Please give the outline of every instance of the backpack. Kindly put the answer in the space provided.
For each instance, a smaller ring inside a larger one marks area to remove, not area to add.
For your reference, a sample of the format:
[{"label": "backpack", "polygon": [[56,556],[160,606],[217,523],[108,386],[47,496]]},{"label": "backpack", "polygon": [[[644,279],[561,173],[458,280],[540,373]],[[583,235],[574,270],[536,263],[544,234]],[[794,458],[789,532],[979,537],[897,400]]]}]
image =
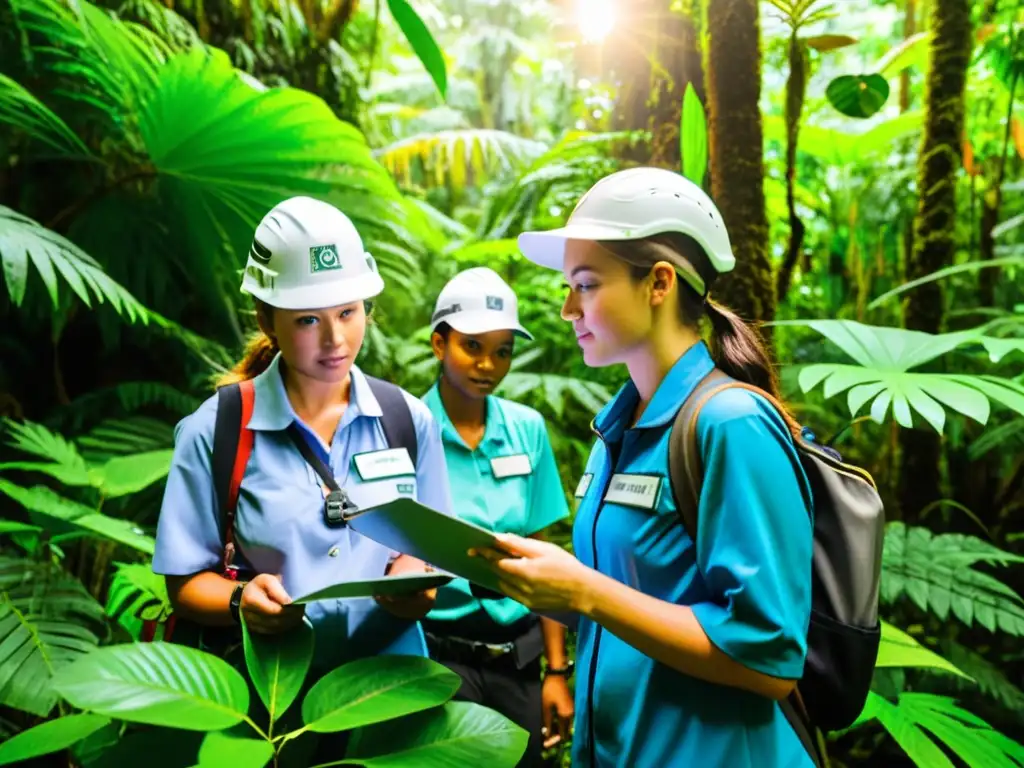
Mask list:
[{"label": "backpack", "polygon": [[[254,434],[247,426],[252,414],[255,400],[253,380],[247,380],[219,388],[211,466],[213,481],[221,517],[220,525],[224,541],[220,575],[235,581],[244,569],[235,562],[234,526],[239,490],[252,449]],[[203,625],[170,614],[162,623],[159,619],[144,620],[141,639],[144,643],[155,640],[159,623],[165,624],[161,640],[197,647],[222,655],[242,641],[240,628],[236,626],[218,627]],[[411,411],[401,389],[392,383],[364,374],[382,412],[380,419],[388,447],[405,447],[414,467],[418,463],[418,442]]]},{"label": "backpack", "polygon": [[682,522],[695,544],[698,527],[698,503],[702,480],[701,458],[697,443],[697,418],[703,405],[715,394],[729,388],[743,388],[755,392],[773,405],[786,420],[793,435],[797,454],[810,483],[814,506],[812,578],[812,602],[804,673],[792,695],[780,705],[807,750],[819,766],[825,760],[821,732],[850,726],[865,706],[880,642],[878,602],[885,520],[882,502],[872,477],[864,469],[844,463],[836,450],[816,443],[813,433],[797,424],[774,398],[759,388],[736,380],[715,368],[697,386],[677,413],[669,440],[670,482]]}]

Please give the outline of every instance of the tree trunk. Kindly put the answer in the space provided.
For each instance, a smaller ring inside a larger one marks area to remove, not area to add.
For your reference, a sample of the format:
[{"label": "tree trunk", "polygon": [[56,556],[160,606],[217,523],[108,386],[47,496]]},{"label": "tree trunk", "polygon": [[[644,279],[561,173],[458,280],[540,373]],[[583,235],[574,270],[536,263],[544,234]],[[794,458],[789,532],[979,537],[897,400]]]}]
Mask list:
[{"label": "tree trunk", "polygon": [[725,221],[737,263],[733,272],[724,275],[717,285],[716,297],[748,321],[771,321],[775,313],[775,288],[768,253],[768,227],[763,186],[763,134],[759,104],[761,88],[761,54],[759,34],[759,9],[757,0],[709,0],[706,7],[708,42],[706,65],[711,183],[712,195]]},{"label": "tree trunk", "polygon": [[[932,5],[930,63],[927,81],[925,129],[919,156],[918,180],[919,202],[914,224],[914,245],[907,267],[906,280],[917,279],[953,263],[956,245],[956,177],[961,165],[966,75],[971,51],[972,35],[969,0],[947,0]],[[938,435],[928,428],[903,430],[901,437],[900,498],[904,519],[913,519],[926,504],[940,497],[940,445]],[[909,294],[905,307],[905,326],[910,329],[936,333],[942,329],[944,301],[942,283],[936,281],[924,285]]]},{"label": "tree trunk", "polygon": [[621,30],[617,33],[618,47],[611,68],[611,75],[620,82],[617,99],[611,117],[611,128],[617,131],[650,131],[650,144],[638,143],[623,148],[623,159],[678,171],[681,167],[679,131],[683,99],[687,84],[692,84],[703,105],[705,100],[699,33],[699,7],[696,0],[684,0],[682,11],[671,11],[665,0],[634,0]]}]

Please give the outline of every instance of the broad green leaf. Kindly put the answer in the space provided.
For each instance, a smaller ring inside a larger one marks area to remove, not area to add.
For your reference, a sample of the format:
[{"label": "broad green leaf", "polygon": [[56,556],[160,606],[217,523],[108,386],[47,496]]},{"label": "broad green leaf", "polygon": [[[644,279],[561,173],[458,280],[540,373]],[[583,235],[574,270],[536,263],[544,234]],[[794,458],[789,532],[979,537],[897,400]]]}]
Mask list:
[{"label": "broad green leaf", "polygon": [[271,635],[250,632],[243,622],[244,653],[250,677],[273,723],[287,711],[300,691],[312,659],[314,644],[314,634],[311,625],[305,620],[287,633]]},{"label": "broad green leaf", "polygon": [[169,470],[174,450],[159,450],[110,459],[100,468],[101,490],[105,497],[112,498],[135,493],[165,477]]},{"label": "broad green leaf", "polygon": [[26,488],[13,484],[0,477],[0,491],[16,501],[32,512],[60,521],[70,526],[85,530],[91,534],[114,540],[150,555],[154,554],[155,540],[131,521],[107,516],[77,502],[63,497],[43,485]]},{"label": "broad green leaf", "polygon": [[148,322],[148,311],[124,288],[107,275],[98,262],[64,237],[42,226],[34,220],[0,204],[0,257],[10,300],[17,306],[21,306],[27,285],[28,265],[30,260],[48,290],[54,309],[58,307],[59,282],[57,272],[85,305],[91,307],[94,300],[100,303],[108,302],[125,320]]},{"label": "broad green leaf", "polygon": [[898,667],[923,667],[943,670],[970,679],[970,677],[946,659],[921,645],[914,638],[885,621],[881,622],[882,634],[875,668]]},{"label": "broad green leaf", "polygon": [[154,642],[109,646],[100,649],[64,668],[54,679],[54,688],[74,706],[127,721],[199,731],[221,730],[235,725],[247,715],[250,694],[244,678],[226,662],[210,654],[176,644]]},{"label": "broad green leaf", "polygon": [[685,177],[699,186],[703,184],[708,158],[708,138],[705,112],[692,83],[688,82],[685,90],[681,118],[680,138],[681,144],[682,172]]},{"label": "broad green leaf", "polygon": [[982,424],[986,424],[990,414],[990,404],[988,398],[978,390],[960,383],[950,378],[939,376],[928,376],[924,386],[928,394],[948,406]]},{"label": "broad green leaf", "polygon": [[274,746],[269,742],[264,740],[244,737],[221,731],[212,731],[205,736],[199,751],[198,768],[223,768],[228,765],[234,768],[262,768],[270,761],[274,754]]},{"label": "broad green leaf", "polygon": [[164,577],[154,573],[150,564],[124,563],[114,563],[115,569],[109,588],[105,610],[108,616],[119,623],[136,640],[141,637],[142,622],[146,620],[165,621],[173,611],[166,590],[166,583]]},{"label": "broad green leaf", "polygon": [[32,533],[36,534],[41,533],[43,529],[38,526],[31,525],[15,521],[4,520],[0,520],[0,535],[16,533]]},{"label": "broad green leaf", "polygon": [[408,656],[388,656],[360,659],[346,664],[332,671],[315,684],[303,700],[302,715],[308,729],[317,732],[332,732],[350,729],[387,720],[441,705],[452,697],[460,685],[460,678],[442,665],[425,658]]},{"label": "broad green leaf", "polygon": [[93,714],[74,714],[45,722],[19,733],[12,738],[0,744],[0,765],[5,765],[64,750],[102,728],[110,722],[109,718]]},{"label": "broad green leaf", "polygon": [[387,0],[390,12],[415,53],[431,77],[443,100],[447,95],[447,73],[444,57],[437,44],[426,25],[407,0]]},{"label": "broad green leaf", "polygon": [[848,393],[848,407],[851,414],[856,415],[867,401],[874,397],[885,388],[887,382],[873,382],[875,383],[864,384],[856,386],[850,389]]},{"label": "broad green leaf", "polygon": [[846,116],[857,118],[867,118],[878,112],[888,99],[890,88],[885,78],[877,74],[868,75],[842,75],[832,80],[826,88],[826,97],[835,109]]},{"label": "broad green leaf", "polygon": [[938,433],[942,432],[945,422],[945,412],[940,404],[919,386],[915,386],[913,382],[907,382],[903,388],[907,403],[918,413],[922,415],[925,419]]},{"label": "broad green leaf", "polygon": [[880,722],[913,762],[921,768],[954,768],[953,764],[944,753],[921,729],[915,721],[912,713],[874,694],[870,694],[875,700],[876,716]]},{"label": "broad green leaf", "polygon": [[498,768],[515,766],[525,751],[528,740],[527,732],[495,711],[476,704],[465,702],[450,702],[441,707],[437,707],[393,721],[363,728],[354,733],[344,764],[355,764],[370,768],[451,768],[455,766],[491,766]]},{"label": "broad green leaf", "polygon": [[42,717],[48,716],[59,698],[49,683],[52,676],[74,660],[94,649],[105,631],[102,608],[86,591],[80,581],[64,574],[59,566],[50,562],[0,557],[0,703]]},{"label": "broad green leaf", "polygon": [[914,67],[923,68],[926,64],[928,52],[928,42],[932,33],[927,31],[914,34],[889,50],[875,65],[875,69],[882,77],[891,78],[899,74],[908,67]]}]

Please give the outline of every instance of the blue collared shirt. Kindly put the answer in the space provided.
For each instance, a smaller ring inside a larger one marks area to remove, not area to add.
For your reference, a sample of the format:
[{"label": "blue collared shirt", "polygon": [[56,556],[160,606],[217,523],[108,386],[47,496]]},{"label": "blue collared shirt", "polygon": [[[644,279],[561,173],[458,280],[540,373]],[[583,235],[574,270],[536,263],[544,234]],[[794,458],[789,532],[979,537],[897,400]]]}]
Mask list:
[{"label": "blue collared shirt", "polygon": [[[249,427],[255,434],[252,452],[243,477],[237,507],[235,540],[239,559],[258,573],[280,574],[284,588],[294,598],[340,582],[379,577],[385,573],[391,550],[344,527],[328,528],[323,519],[324,498],[321,481],[285,432],[294,421],[330,466],[337,481],[357,506],[364,507],[387,502],[402,493],[412,493],[419,502],[450,515],[451,505],[446,466],[437,423],[426,406],[408,393],[403,393],[412,413],[418,444],[416,475],[363,481],[353,465],[353,456],[388,448],[380,421],[382,410],[360,369],[352,366],[350,400],[329,447],[295,413],[287,397],[277,355],[266,371],[254,379],[255,403]],[[218,398],[212,396],[176,425],[174,453],[158,522],[153,570],[159,574],[186,575],[219,567],[223,545],[210,463]],[[306,614],[316,630],[315,665],[333,667],[351,659],[382,653],[427,655],[421,624],[396,618],[369,598],[321,601],[306,605]]]},{"label": "blue collared shirt", "polygon": [[[696,429],[704,465],[697,546],[682,527],[669,484],[668,441],[675,413],[713,364],[705,344],[699,343],[685,353],[664,378],[636,425],[629,427],[639,396],[629,381],[595,419],[594,430],[603,438],[594,445],[579,492],[581,497],[574,528],[574,552],[583,563],[639,591],[672,604],[690,606],[705,633],[717,648],[748,668],[783,679],[802,676],[811,603],[812,495],[785,423],[763,397],[737,388],[716,394],[702,409]],[[577,650],[576,721],[572,764],[583,766],[790,766],[802,768],[813,765],[776,702],[752,693],[689,676],[656,661],[588,619],[580,621]],[[626,482],[609,485],[613,474],[626,475]]]},{"label": "blue collared shirt", "polygon": [[[492,396],[486,398],[485,434],[475,450],[470,450],[449,419],[436,384],[422,397],[440,425],[451,482],[457,490],[453,511],[460,518],[497,532],[530,536],[567,517],[569,510],[543,417],[530,407]],[[429,618],[439,620],[455,620],[482,609],[498,624],[509,625],[527,615],[530,610],[512,598],[480,600],[472,596],[467,580],[457,579],[438,590],[437,603]]]}]

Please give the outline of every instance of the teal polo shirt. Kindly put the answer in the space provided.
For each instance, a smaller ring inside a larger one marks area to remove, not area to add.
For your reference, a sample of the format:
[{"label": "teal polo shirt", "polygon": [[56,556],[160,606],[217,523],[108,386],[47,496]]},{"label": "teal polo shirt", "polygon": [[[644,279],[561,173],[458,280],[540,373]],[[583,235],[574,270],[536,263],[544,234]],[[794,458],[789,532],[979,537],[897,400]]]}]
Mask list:
[{"label": "teal polo shirt", "polygon": [[[574,526],[574,551],[582,563],[643,593],[672,604],[689,606],[711,642],[728,656],[751,669],[782,678],[799,678],[803,672],[811,604],[812,492],[785,422],[762,396],[734,388],[714,395],[703,407],[696,426],[704,473],[700,499],[698,541],[692,541],[681,523],[669,482],[668,447],[671,428],[678,409],[714,364],[702,341],[683,354],[663,379],[635,426],[630,424],[639,397],[630,380],[593,421],[598,437],[577,492],[580,499]],[[593,768],[694,766],[811,768],[812,763],[777,702],[750,692],[692,677],[654,659],[589,619],[580,619],[577,642],[576,715],[572,765]]]},{"label": "teal polo shirt", "polygon": [[[531,408],[493,396],[486,397],[485,434],[475,450],[470,450],[453,425],[445,409],[436,383],[422,398],[439,425],[452,493],[453,513],[463,519],[496,532],[529,536],[568,516],[569,512],[543,416]],[[472,596],[467,580],[457,579],[438,590],[437,604],[428,617],[434,620],[455,620],[482,609],[496,622],[503,625],[511,624],[530,613],[527,608],[512,599],[480,600]]]}]

